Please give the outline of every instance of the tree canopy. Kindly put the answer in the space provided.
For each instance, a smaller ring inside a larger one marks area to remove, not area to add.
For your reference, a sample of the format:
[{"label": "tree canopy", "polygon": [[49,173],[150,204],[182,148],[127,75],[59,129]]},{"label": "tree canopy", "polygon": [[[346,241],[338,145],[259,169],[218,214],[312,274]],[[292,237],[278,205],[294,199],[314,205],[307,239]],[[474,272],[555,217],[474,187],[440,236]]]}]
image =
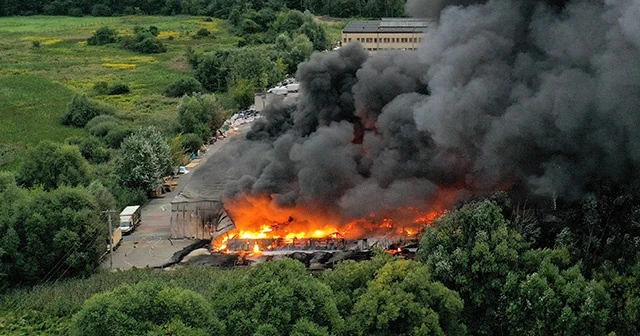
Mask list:
[{"label": "tree canopy", "polygon": [[41,186],[46,190],[51,190],[64,185],[71,186],[86,185],[89,180],[90,170],[88,162],[84,159],[77,146],[69,145],[62,145],[47,141],[43,141],[34,147],[28,150],[26,154],[27,160],[25,160],[18,173],[17,180],[20,185],[29,188],[37,186]]},{"label": "tree canopy", "polygon": [[124,139],[121,146],[121,150],[119,154],[116,158],[114,173],[115,179],[122,186],[132,189],[136,189],[149,192],[158,188],[161,184],[161,177],[172,174],[174,170],[174,164],[171,155],[171,149],[166,139],[153,127],[149,127],[140,129]]}]

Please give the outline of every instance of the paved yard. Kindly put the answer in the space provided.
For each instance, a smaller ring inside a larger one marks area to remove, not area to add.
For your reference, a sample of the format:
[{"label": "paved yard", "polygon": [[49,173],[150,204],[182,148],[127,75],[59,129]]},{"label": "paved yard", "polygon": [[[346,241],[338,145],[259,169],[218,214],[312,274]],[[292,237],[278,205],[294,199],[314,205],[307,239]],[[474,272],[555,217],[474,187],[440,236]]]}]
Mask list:
[{"label": "paved yard", "polygon": [[[171,200],[185,188],[194,173],[212,156],[230,140],[226,138],[209,147],[200,164],[187,174],[178,177],[179,185],[171,192],[166,194],[161,198],[152,199],[142,207],[142,224],[132,233],[123,237],[122,245],[113,253],[113,269],[127,270],[134,267],[139,268],[159,266],[168,262],[174,253],[195,242],[194,240],[186,239],[174,240],[170,239]],[[107,255],[101,264],[101,269],[109,269],[111,264],[111,256]],[[117,215],[114,215],[114,223],[118,222]]]}]

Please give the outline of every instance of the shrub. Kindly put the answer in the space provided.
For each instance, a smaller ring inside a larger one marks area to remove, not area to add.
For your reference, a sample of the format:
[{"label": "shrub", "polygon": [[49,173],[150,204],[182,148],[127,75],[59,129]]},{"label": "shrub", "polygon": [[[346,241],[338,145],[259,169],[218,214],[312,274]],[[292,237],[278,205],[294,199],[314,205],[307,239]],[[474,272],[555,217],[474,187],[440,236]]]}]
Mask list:
[{"label": "shrub", "polygon": [[101,114],[114,114],[113,108],[107,105],[97,103],[91,100],[85,94],[76,94],[68,105],[66,113],[61,120],[62,124],[78,127],[84,127],[88,121]]},{"label": "shrub", "polygon": [[108,146],[115,149],[119,148],[123,140],[134,132],[130,127],[120,126],[111,128],[105,136],[104,139]]},{"label": "shrub", "polygon": [[154,37],[144,37],[139,40],[135,37],[128,37],[122,39],[122,48],[141,53],[148,54],[163,53],[167,51],[166,47],[161,41]]},{"label": "shrub", "polygon": [[210,35],[210,31],[209,30],[205,28],[200,28],[193,37],[195,39],[199,39],[208,37]]},{"label": "shrub", "polygon": [[93,127],[98,124],[109,121],[118,124],[120,123],[119,119],[115,117],[112,115],[99,115],[90,120],[85,126],[87,130]]},{"label": "shrub", "polygon": [[117,31],[106,26],[99,29],[87,40],[87,44],[92,45],[103,45],[118,42],[119,38]]},{"label": "shrub", "polygon": [[94,137],[88,137],[78,144],[80,152],[84,158],[88,161],[92,163],[102,163],[108,161],[110,155],[109,151],[105,148],[103,144],[98,138]]},{"label": "shrub", "polygon": [[186,149],[189,152],[196,152],[200,149],[203,144],[203,142],[202,137],[197,134],[191,133],[187,133],[182,136],[182,147]]},{"label": "shrub", "polygon": [[145,53],[149,54],[166,52],[167,50],[166,46],[156,38],[159,34],[159,29],[153,25],[148,28],[145,28],[138,26],[134,26],[134,36],[130,37],[126,37],[121,40],[121,47],[130,50],[141,53]]},{"label": "shrub", "polygon": [[171,84],[165,91],[164,95],[168,97],[181,97],[185,95],[190,95],[196,92],[200,93],[204,91],[204,89],[199,81],[194,78],[183,78]]},{"label": "shrub", "polygon": [[106,95],[109,91],[109,86],[107,82],[102,81],[94,83],[93,88],[92,88],[95,93],[99,95]]},{"label": "shrub", "polygon": [[[118,205],[122,207],[134,204],[145,204],[148,200],[146,192],[142,190],[129,188],[118,185],[112,185],[110,188],[115,198]],[[114,181],[113,184],[117,184]]]},{"label": "shrub", "polygon": [[126,94],[131,92],[129,87],[125,84],[119,83],[110,87],[109,86],[108,95],[113,95]]}]

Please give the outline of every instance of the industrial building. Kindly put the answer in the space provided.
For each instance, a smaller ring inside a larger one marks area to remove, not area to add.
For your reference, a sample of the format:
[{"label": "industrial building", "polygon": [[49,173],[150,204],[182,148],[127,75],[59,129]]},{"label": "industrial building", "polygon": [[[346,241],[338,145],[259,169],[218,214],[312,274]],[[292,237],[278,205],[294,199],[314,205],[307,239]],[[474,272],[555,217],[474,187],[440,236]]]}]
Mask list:
[{"label": "industrial building", "polygon": [[389,50],[416,50],[422,41],[426,31],[435,24],[435,21],[422,19],[398,18],[384,18],[380,20],[362,21],[352,21],[343,29],[341,42],[343,45],[350,42],[359,41],[368,51]]}]

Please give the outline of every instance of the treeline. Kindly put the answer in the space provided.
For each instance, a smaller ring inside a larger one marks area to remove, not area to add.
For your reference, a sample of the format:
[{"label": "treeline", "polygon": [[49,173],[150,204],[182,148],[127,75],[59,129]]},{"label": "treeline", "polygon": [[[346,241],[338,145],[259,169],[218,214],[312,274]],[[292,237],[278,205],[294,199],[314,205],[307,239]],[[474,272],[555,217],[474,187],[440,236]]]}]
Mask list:
[{"label": "treeline", "polygon": [[[640,334],[640,266],[638,245],[639,197],[634,191],[605,187],[578,202],[561,205],[562,210],[542,217],[515,205],[502,194],[470,202],[436,220],[433,227],[426,228],[419,245],[417,260],[403,260],[380,250],[372,260],[362,262],[346,261],[321,274],[312,275],[297,261],[287,259],[261,263],[248,269],[223,270],[189,267],[170,272],[143,270],[99,275],[90,279],[19,293],[0,301],[9,312],[26,311],[34,312],[16,320],[18,332],[28,333],[32,323],[49,322],[39,332],[44,334],[103,335],[453,335],[634,335]],[[42,297],[57,297],[56,303],[48,302]]]},{"label": "treeline", "polygon": [[229,18],[235,10],[241,13],[251,10],[259,11],[264,10],[269,10],[277,12],[286,9],[293,9],[303,11],[307,10],[317,15],[326,15],[336,17],[367,17],[374,18],[403,16],[406,0],[241,0],[234,1],[224,0],[169,0],[161,1],[145,0],[141,1],[125,0],[121,1],[103,0],[96,0],[90,1],[78,0],[0,0],[0,16],[25,15],[61,15],[80,16],[87,15],[100,16],[123,15],[176,15],[180,14],[195,15],[203,15],[225,19]]}]

